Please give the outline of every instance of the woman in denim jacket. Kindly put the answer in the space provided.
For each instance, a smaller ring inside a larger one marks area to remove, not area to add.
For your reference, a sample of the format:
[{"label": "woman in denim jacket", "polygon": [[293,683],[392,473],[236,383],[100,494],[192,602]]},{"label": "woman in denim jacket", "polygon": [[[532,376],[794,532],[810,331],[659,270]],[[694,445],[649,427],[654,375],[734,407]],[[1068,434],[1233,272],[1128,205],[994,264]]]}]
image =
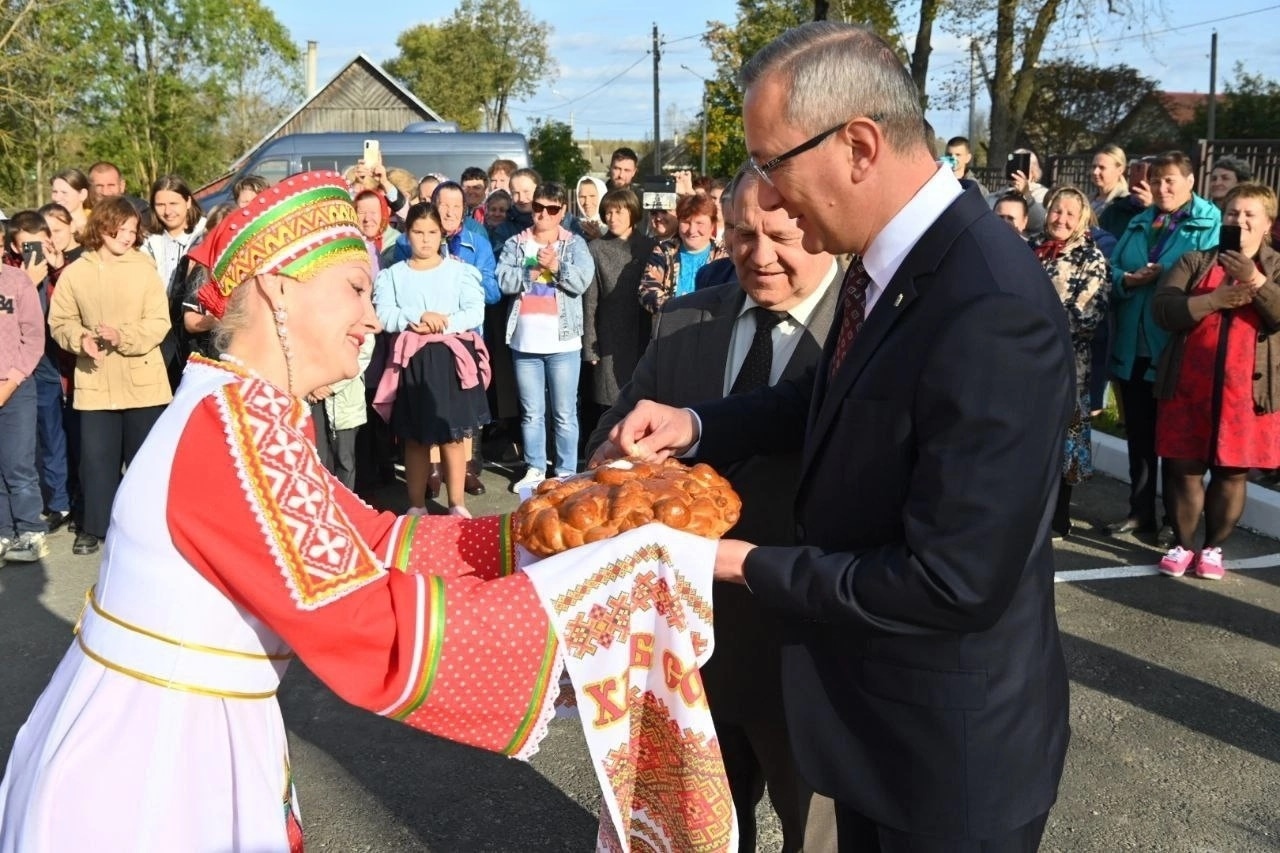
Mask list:
[{"label": "woman in denim jacket", "polygon": [[550,392],[554,423],[556,477],[576,473],[578,440],[577,400],[583,329],[582,295],[594,276],[594,264],[585,241],[563,226],[568,200],[566,189],[558,183],[543,183],[534,191],[532,227],[507,239],[501,251],[497,272],[500,291],[514,296],[507,319],[505,338],[512,351],[521,410],[522,437],[527,473],[512,486],[514,492],[546,479],[546,396]]}]

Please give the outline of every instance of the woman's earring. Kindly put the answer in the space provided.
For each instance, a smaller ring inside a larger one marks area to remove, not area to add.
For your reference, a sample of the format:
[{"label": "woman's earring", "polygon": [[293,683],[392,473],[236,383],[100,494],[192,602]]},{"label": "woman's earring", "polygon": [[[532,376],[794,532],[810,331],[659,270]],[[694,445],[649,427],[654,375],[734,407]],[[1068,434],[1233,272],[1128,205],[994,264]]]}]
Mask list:
[{"label": "woman's earring", "polygon": [[294,373],[293,355],[287,325],[288,314],[284,308],[276,308],[273,313],[276,331],[281,344],[286,363],[288,387],[288,392],[293,395]]}]

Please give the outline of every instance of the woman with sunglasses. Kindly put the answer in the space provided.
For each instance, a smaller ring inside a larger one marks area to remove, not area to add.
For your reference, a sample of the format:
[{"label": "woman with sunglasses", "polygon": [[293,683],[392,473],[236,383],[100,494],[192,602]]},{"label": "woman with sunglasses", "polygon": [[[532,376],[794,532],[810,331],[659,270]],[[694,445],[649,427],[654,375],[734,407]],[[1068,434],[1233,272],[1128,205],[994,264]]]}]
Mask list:
[{"label": "woman with sunglasses", "polygon": [[578,439],[577,394],[580,373],[583,326],[582,295],[592,280],[595,266],[585,241],[562,226],[569,198],[563,184],[543,183],[533,191],[533,226],[509,238],[502,247],[497,272],[500,291],[516,297],[510,305],[504,337],[512,352],[521,407],[523,450],[527,471],[513,486],[513,491],[542,482],[546,475],[546,396],[550,393],[554,423],[556,476],[570,475],[577,471]]}]

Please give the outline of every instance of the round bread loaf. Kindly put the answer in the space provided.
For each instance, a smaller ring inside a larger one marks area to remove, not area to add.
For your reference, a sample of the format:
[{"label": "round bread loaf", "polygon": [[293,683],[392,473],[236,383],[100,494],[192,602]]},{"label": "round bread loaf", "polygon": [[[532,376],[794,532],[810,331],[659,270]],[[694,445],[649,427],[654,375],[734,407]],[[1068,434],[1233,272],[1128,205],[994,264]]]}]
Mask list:
[{"label": "round bread loaf", "polygon": [[617,463],[565,479],[544,481],[512,516],[516,541],[534,555],[544,558],[583,544],[604,540],[626,531],[655,521],[683,531],[710,538],[721,538],[739,519],[742,502],[727,480],[706,464],[688,466],[670,459],[660,463],[631,462]]}]

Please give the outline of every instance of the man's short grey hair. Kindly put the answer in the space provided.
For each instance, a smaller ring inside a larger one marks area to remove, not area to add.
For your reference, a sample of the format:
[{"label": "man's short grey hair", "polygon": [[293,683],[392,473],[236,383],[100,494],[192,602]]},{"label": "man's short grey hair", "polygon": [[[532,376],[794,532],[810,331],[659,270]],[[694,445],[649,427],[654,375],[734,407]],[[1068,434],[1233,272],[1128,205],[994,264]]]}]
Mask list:
[{"label": "man's short grey hair", "polygon": [[782,118],[814,134],[860,116],[875,117],[890,146],[899,150],[925,145],[925,124],[919,93],[905,66],[887,43],[870,29],[836,22],[818,20],[790,29],[759,51],[743,67],[738,78],[744,90],[775,74],[789,89],[789,97]]},{"label": "man's short grey hair", "polygon": [[754,169],[750,166],[750,161],[745,161],[738,169],[724,189],[721,199],[722,207],[727,206],[732,210],[738,194],[743,186],[757,179]]}]

